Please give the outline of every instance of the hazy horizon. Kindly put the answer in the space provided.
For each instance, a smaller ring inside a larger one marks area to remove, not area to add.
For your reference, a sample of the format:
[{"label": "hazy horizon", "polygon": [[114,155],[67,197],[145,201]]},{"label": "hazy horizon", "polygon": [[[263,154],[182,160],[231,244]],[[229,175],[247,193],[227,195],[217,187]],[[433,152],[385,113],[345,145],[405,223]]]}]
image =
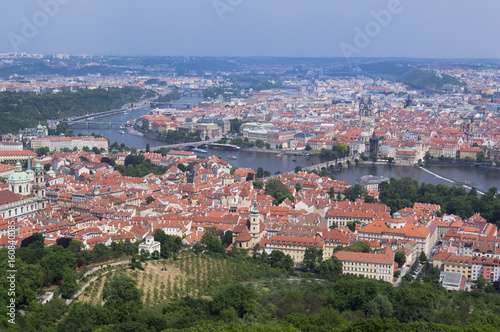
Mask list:
[{"label": "hazy horizon", "polygon": [[335,58],[351,57],[360,58],[459,59],[500,59],[500,44],[496,43],[500,30],[500,20],[496,17],[500,10],[500,1],[492,0],[481,1],[480,5],[464,0],[421,1],[403,0],[316,1],[296,0],[194,0],[190,1],[174,0],[167,1],[151,0],[140,2],[129,0],[41,0],[28,3],[20,2],[5,2],[0,25],[0,53],[13,52],[107,56],[165,56]]}]

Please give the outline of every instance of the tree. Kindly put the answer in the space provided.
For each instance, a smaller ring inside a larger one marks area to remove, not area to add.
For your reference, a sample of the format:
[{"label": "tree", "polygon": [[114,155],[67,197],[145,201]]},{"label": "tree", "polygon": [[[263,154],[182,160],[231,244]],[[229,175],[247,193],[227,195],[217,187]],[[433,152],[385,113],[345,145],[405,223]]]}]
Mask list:
[{"label": "tree", "polygon": [[254,174],[250,172],[247,174],[246,181],[253,181],[254,177]]},{"label": "tree", "polygon": [[176,236],[168,235],[161,229],[157,229],[154,233],[154,240],[160,242],[161,246],[161,250],[160,255],[163,258],[169,258],[179,252],[182,247],[182,239]]},{"label": "tree", "polygon": [[356,228],[356,227],[357,224],[361,224],[362,223],[358,220],[354,220],[356,221],[347,222],[346,225],[352,232],[355,232]]},{"label": "tree", "polygon": [[102,157],[100,161],[100,162],[105,163],[106,163],[111,166],[114,166],[115,164],[115,160],[113,159],[111,159],[107,157]]},{"label": "tree", "polygon": [[297,192],[301,190],[302,189],[302,185],[300,183],[296,183],[295,188],[295,189]]},{"label": "tree", "polygon": [[293,203],[294,199],[294,198],[289,189],[278,179],[272,179],[268,181],[267,182],[265,186],[265,193],[268,195],[272,196],[274,198],[273,203],[273,204],[278,205],[287,198],[289,198]]},{"label": "tree", "polygon": [[286,256],[282,251],[276,250],[274,250],[269,256],[267,260],[268,260],[268,262],[271,267],[280,268],[288,272],[289,273],[293,273],[294,271],[294,266],[292,258],[287,254]]},{"label": "tree", "polygon": [[231,244],[232,244],[233,240],[233,232],[231,230],[227,230],[224,234],[221,241],[224,246],[227,247]]},{"label": "tree", "polygon": [[366,191],[363,186],[359,184],[355,184],[355,185],[346,189],[345,188],[344,196],[351,201],[356,201],[357,199],[362,198],[364,194]]},{"label": "tree", "polygon": [[37,233],[34,233],[34,234],[26,238],[21,241],[21,247],[27,247],[33,244],[37,247],[39,248],[43,248],[44,246],[44,238],[41,234]]},{"label": "tree", "polygon": [[60,285],[61,294],[63,298],[67,299],[74,295],[78,289],[79,288],[77,282],[76,284],[76,279],[75,272],[73,269],[67,268],[63,274],[63,281]]},{"label": "tree", "polygon": [[366,306],[366,312],[367,316],[372,317],[388,318],[392,316],[394,312],[392,304],[386,296],[381,294],[377,294]]},{"label": "tree", "polygon": [[148,205],[155,201],[155,198],[152,196],[147,196],[145,202],[146,200],[146,204],[148,204]]},{"label": "tree", "polygon": [[312,149],[312,148],[308,143],[305,148],[306,151],[311,151]]},{"label": "tree", "polygon": [[297,166],[296,166],[294,170],[296,172],[294,173],[298,173],[302,171],[302,167],[299,165]]},{"label": "tree", "polygon": [[150,145],[148,142],[146,145],[145,152],[148,153],[150,152]]},{"label": "tree", "polygon": [[[81,242],[77,240],[71,240],[69,243],[68,247],[67,245],[67,250],[76,254],[81,252],[85,247],[85,245]],[[77,264],[77,265],[81,266],[78,264]]]},{"label": "tree", "polygon": [[256,175],[257,178],[263,178],[264,176],[264,169],[261,167],[260,166],[257,170]]},{"label": "tree", "polygon": [[342,274],[342,263],[337,257],[333,256],[332,257],[320,263],[318,268],[319,274],[321,277],[327,280],[334,280],[339,276]]},{"label": "tree", "polygon": [[66,238],[62,237],[64,238],[59,238],[56,240],[56,244],[61,246],[66,249],[69,245],[72,240],[71,238]]},{"label": "tree", "polygon": [[424,251],[422,251],[419,257],[419,261],[422,262],[427,261],[427,259],[426,255]]},{"label": "tree", "polygon": [[474,187],[473,186],[467,195],[467,197],[477,197],[478,193],[477,194],[477,189]]},{"label": "tree", "polygon": [[264,182],[262,180],[258,179],[253,182],[253,187],[256,189],[263,189],[264,187]]},{"label": "tree", "polygon": [[404,252],[396,252],[394,257],[394,261],[398,264],[399,267],[403,267],[406,262],[406,256]]},{"label": "tree", "polygon": [[122,322],[135,319],[142,307],[142,295],[140,290],[136,286],[136,281],[125,275],[121,274],[116,274],[112,280],[106,282],[102,292],[103,300],[105,301],[104,306],[112,314],[115,321]]},{"label": "tree", "polygon": [[335,188],[333,186],[329,188],[328,194],[330,199],[334,200],[336,199],[336,195]]},{"label": "tree", "polygon": [[234,308],[238,316],[242,317],[246,314],[255,313],[258,309],[257,302],[259,298],[258,294],[252,286],[244,286],[237,283],[224,287],[214,295],[213,299],[210,305],[210,311],[215,314],[221,314],[225,309]]},{"label": "tree", "polygon": [[337,142],[332,148],[333,151],[337,153],[340,158],[342,158],[349,155],[349,146],[346,144],[342,144],[344,143]]},{"label": "tree", "polygon": [[76,267],[76,258],[75,254],[65,249],[62,246],[56,245],[55,246],[51,246],[45,249],[46,253],[44,257],[41,259],[40,264],[42,267],[50,271],[53,277],[52,281],[56,282],[62,280],[65,272],[66,268],[75,269]]},{"label": "tree", "polygon": [[477,286],[480,290],[481,289],[485,288],[486,284],[486,281],[483,275],[480,275],[477,280]]},{"label": "tree", "polygon": [[497,293],[496,292],[495,288],[491,285],[487,285],[485,288],[485,293],[493,294]]},{"label": "tree", "polygon": [[224,254],[226,249],[217,236],[215,235],[210,231],[206,231],[204,235],[202,237],[200,243],[205,246],[206,249],[211,253]]},{"label": "tree", "polygon": [[323,249],[321,249],[314,247],[308,247],[305,251],[303,261],[303,266],[309,271],[316,271],[319,265],[322,261],[323,255]]},{"label": "tree", "polygon": [[368,244],[362,241],[359,241],[354,243],[349,246],[343,247],[345,246],[338,246],[334,248],[334,252],[341,251],[358,252],[369,253],[371,252],[370,247]]},{"label": "tree", "polygon": [[41,148],[37,148],[36,151],[35,151],[38,157],[44,156],[49,154],[50,150],[49,147],[39,147]]}]

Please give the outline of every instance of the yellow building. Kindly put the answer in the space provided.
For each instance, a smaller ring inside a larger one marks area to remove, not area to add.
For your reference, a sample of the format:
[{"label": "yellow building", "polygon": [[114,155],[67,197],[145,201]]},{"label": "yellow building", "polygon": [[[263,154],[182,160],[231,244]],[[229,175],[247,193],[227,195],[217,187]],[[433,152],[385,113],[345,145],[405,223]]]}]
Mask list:
[{"label": "yellow building", "polygon": [[389,247],[385,247],[380,253],[363,253],[357,252],[339,251],[334,254],[342,263],[342,272],[345,274],[350,274],[367,278],[383,280],[390,282],[392,281],[394,272],[394,252]]},{"label": "yellow building", "polygon": [[473,148],[465,148],[459,151],[460,160],[468,157],[474,159],[472,160],[476,160],[479,154],[484,152],[481,148],[475,147],[471,147]]},{"label": "yellow building", "polygon": [[286,256],[288,253],[295,263],[301,263],[303,260],[305,252],[308,247],[315,247],[319,249],[323,249],[323,244],[319,234],[318,235],[309,237],[295,236],[278,235],[272,236],[269,240],[263,241],[264,243],[262,245],[265,252],[269,254],[273,251],[276,250],[282,251]]}]

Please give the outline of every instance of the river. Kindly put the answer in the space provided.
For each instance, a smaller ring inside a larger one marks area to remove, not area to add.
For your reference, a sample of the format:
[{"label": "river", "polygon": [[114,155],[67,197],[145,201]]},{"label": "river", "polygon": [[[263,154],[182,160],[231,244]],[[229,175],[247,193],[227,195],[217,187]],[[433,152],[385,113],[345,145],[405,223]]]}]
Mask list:
[{"label": "river", "polygon": [[[454,181],[469,181],[479,190],[484,192],[493,186],[500,188],[500,170],[492,168],[490,169],[459,166],[428,166],[426,170],[416,167],[407,167],[383,165],[364,165],[366,166],[344,169],[336,174],[336,178],[347,182],[352,185],[363,175],[377,175],[400,178],[406,176],[412,177],[420,182],[435,184],[442,183],[452,185]],[[285,156],[277,158],[275,153],[250,151],[227,151],[208,149],[207,156],[213,155],[220,156],[230,164],[237,167],[249,167],[255,170],[259,167],[269,171],[273,174],[278,171],[285,172],[294,170],[296,166],[306,167],[321,162],[317,156]],[[150,138],[131,135],[126,131],[121,135],[119,125],[113,125],[110,129],[108,124],[100,124],[95,122],[125,122],[139,118],[150,111],[150,109],[130,111],[128,114],[118,114],[91,120],[89,128],[83,128],[81,124],[69,126],[76,133],[89,134],[94,133],[103,135],[111,142],[123,143],[130,147],[145,148],[148,142],[152,150],[156,146],[165,145],[165,142]],[[198,103],[202,98],[185,96],[179,99],[178,103]],[[236,160],[226,158],[231,154],[237,156]]]}]

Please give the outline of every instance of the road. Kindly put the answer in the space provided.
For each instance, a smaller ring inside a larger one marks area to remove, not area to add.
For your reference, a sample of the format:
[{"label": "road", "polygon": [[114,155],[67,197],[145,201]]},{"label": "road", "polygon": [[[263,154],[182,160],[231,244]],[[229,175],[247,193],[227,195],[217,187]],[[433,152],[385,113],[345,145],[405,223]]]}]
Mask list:
[{"label": "road", "polygon": [[[88,271],[84,273],[81,279],[77,281],[79,284],[80,280],[82,279],[89,274],[94,272],[99,269],[101,269],[108,266],[115,266],[130,263],[130,259],[112,263],[102,263],[102,265],[97,266]],[[66,305],[68,305],[74,300],[78,298],[90,284],[99,278],[99,276],[91,278],[86,284],[81,287],[79,291],[70,298],[66,300]],[[109,270],[104,272],[100,275],[101,277],[102,276],[110,272]],[[114,271],[116,269],[114,269],[110,271]],[[140,264],[144,264],[143,262]]]},{"label": "road", "polygon": [[399,277],[396,282],[393,282],[393,284],[396,288],[399,285],[403,277],[411,270],[411,266],[406,266],[406,263],[403,268]]}]

